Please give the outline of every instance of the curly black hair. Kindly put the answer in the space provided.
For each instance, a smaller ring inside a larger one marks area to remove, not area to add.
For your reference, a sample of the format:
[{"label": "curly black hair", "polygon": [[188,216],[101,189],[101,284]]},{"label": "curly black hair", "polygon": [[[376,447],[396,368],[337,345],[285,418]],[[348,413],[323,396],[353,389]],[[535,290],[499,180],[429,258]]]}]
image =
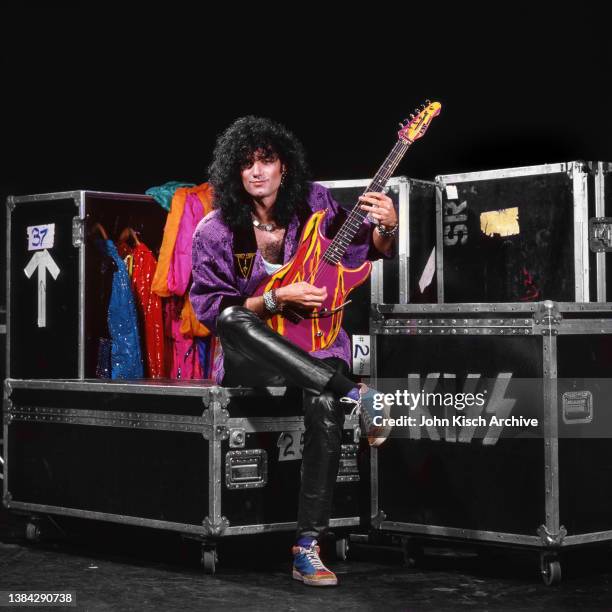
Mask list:
[{"label": "curly black hair", "polygon": [[241,174],[242,167],[251,162],[256,151],[261,150],[266,157],[278,157],[286,169],[286,175],[277,196],[274,208],[276,224],[286,226],[300,206],[304,206],[310,189],[309,180],[309,172],[303,147],[296,137],[282,125],[269,119],[252,116],[246,116],[238,119],[218,137],[213,154],[213,160],[208,169],[209,179],[214,191],[214,206],[221,210],[223,221],[234,230],[252,225],[251,210],[251,200],[242,183]]}]

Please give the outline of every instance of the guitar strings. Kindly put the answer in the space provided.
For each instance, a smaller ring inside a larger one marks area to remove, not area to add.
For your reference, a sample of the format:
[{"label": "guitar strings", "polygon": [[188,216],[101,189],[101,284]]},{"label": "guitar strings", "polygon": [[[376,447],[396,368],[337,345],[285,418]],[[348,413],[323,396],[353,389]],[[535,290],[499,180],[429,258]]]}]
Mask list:
[{"label": "guitar strings", "polygon": [[[411,143],[401,139],[394,146],[391,152],[381,167],[382,171],[379,170],[364,192],[367,193],[374,184],[378,188],[378,192],[382,192],[386,183],[408,149]],[[341,228],[326,250],[321,259],[327,263],[334,264],[338,263],[341,259],[343,254],[338,252],[346,249],[350,241],[346,245],[342,244],[343,233]],[[357,227],[352,229],[358,230],[368,213],[367,213],[360,208],[361,204],[359,201],[348,215],[342,227],[349,226],[352,222],[357,221]],[[316,283],[322,273],[320,269],[320,260],[315,271],[312,284]],[[331,251],[332,257],[328,256]]]},{"label": "guitar strings", "polygon": [[[392,152],[382,166],[385,170],[377,173],[372,181],[363,193],[371,192],[373,184],[377,187],[376,191],[382,192],[386,183],[399,163],[409,146],[402,147],[400,144],[400,149],[395,156]],[[357,216],[359,224],[355,229],[359,229],[359,226],[368,213],[362,210],[359,201],[356,206],[350,212],[345,223],[353,221]],[[342,231],[339,231],[337,235],[332,241],[331,247],[338,236],[342,237]],[[394,149],[397,148],[397,142]],[[389,161],[388,165],[384,165]]]},{"label": "guitar strings", "polygon": [[[368,213],[360,208],[361,204],[359,201],[352,209],[347,218],[319,261],[311,284],[315,284],[321,274],[320,265],[321,260],[325,260],[326,263],[335,264],[341,260],[343,253],[338,257],[339,253],[335,251],[340,245],[340,250],[346,249],[350,241],[344,246],[340,239],[342,236],[342,228],[348,225],[354,221],[358,223],[357,228],[352,228],[358,230]],[[401,138],[395,144],[392,150],[371,182],[363,193],[370,191],[372,186],[376,184],[379,188],[378,192],[382,192],[385,185],[412,143]],[[333,258],[328,256],[331,251]]]},{"label": "guitar strings", "polygon": [[[402,142],[395,145],[392,151],[381,167],[385,169],[383,172],[379,171],[363,193],[369,192],[374,184],[378,189],[377,191],[382,192],[386,183],[406,152],[409,147],[406,143]],[[363,220],[368,214],[359,207],[362,205],[358,202],[348,215],[343,226],[349,225],[355,220],[359,221],[357,227],[352,229],[358,229]],[[325,254],[331,251],[336,260],[338,254],[333,252],[333,248],[337,248],[338,244],[342,240],[336,240],[343,237],[342,227],[332,241]],[[400,144],[400,150],[394,155],[395,150],[398,146]],[[346,245],[339,244],[342,248]],[[329,263],[337,263],[334,260]]]}]

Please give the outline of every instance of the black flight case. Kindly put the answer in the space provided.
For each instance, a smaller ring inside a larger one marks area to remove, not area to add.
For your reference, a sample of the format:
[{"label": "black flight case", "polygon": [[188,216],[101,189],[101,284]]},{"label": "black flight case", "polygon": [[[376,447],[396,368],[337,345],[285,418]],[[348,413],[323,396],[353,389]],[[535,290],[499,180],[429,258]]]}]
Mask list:
[{"label": "black flight case", "polygon": [[612,248],[612,213],[610,209],[610,163],[573,161],[560,163],[436,176],[437,216],[437,302],[532,302],[545,300],[587,302],[592,301],[610,301],[609,291],[612,266],[607,264],[607,254]]},{"label": "black flight case", "polygon": [[[612,541],[612,410],[612,303],[561,303],[546,301],[534,303],[503,303],[372,306],[372,366],[377,375],[374,385],[382,391],[431,394],[407,404],[403,396],[394,396],[392,434],[384,446],[371,451],[371,519],[374,530],[402,535],[409,555],[416,555],[425,538],[440,538],[529,548],[540,552],[542,577],[547,584],[558,582],[561,576],[560,553],[569,547]],[[414,416],[414,427],[404,420]]]}]

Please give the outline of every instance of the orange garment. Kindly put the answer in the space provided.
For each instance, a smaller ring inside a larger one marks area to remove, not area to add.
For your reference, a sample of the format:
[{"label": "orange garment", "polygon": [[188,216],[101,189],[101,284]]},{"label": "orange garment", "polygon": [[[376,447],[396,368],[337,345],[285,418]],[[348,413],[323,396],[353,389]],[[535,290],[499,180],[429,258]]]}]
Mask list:
[{"label": "orange garment", "polygon": [[172,256],[180,222],[184,208],[186,196],[186,188],[179,188],[175,193],[172,200],[170,212],[168,214],[164,230],[161,248],[159,253],[158,262],[152,284],[152,291],[161,297],[169,297],[171,294],[168,288],[167,281],[168,272]]},{"label": "orange garment", "polygon": [[212,210],[212,189],[207,182],[192,188],[178,188],[173,197],[170,210],[166,222],[156,270],[152,284],[152,291],[163,298],[172,295],[168,287],[168,274],[175,247],[180,224],[184,211],[186,198],[190,194],[195,194],[201,200],[205,215]]},{"label": "orange garment", "polygon": [[210,335],[210,330],[196,318],[195,312],[191,304],[188,293],[187,295],[181,313],[181,321],[180,332],[187,337],[205,337]]}]

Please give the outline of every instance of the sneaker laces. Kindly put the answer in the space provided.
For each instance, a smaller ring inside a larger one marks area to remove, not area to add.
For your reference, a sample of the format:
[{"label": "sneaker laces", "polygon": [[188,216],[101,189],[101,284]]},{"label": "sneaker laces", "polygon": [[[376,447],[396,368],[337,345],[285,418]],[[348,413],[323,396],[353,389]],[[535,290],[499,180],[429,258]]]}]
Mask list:
[{"label": "sneaker laces", "polygon": [[354,405],[350,413],[350,417],[360,414],[361,410],[361,400],[355,400],[349,397],[340,397],[340,402],[344,403],[348,403]]},{"label": "sneaker laces", "polygon": [[320,549],[316,544],[316,539],[309,548],[301,548],[304,552],[308,559],[315,569],[320,570],[328,570],[324,565],[320,559],[319,555]]},{"label": "sneaker laces", "polygon": [[362,404],[361,399],[362,393],[362,389],[367,391],[367,386],[362,383],[358,383],[359,393],[359,399],[357,400],[347,396],[340,397],[340,402],[345,403],[353,404],[353,408],[350,414],[351,417],[362,414],[363,412],[361,409]]}]

